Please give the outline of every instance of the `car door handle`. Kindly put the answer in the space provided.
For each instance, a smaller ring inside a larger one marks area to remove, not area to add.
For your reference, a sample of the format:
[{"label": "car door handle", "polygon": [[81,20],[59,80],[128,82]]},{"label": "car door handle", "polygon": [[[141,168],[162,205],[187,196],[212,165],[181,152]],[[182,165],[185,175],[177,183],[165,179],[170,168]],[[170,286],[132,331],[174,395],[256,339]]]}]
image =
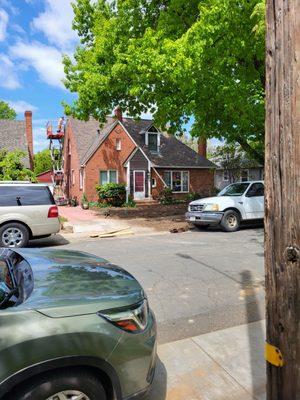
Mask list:
[{"label": "car door handle", "polygon": [[237,202],[242,205],[243,205],[243,202]]}]

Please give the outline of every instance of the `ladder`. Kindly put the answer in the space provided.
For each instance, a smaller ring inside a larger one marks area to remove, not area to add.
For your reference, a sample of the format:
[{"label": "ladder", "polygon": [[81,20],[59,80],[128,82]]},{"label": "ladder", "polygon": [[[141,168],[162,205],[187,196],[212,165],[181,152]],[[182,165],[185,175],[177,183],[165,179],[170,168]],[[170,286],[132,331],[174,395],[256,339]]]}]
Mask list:
[{"label": "ladder", "polygon": [[[49,148],[52,161],[52,179],[54,190],[54,194],[55,198],[60,198],[64,197],[64,187],[63,189],[64,181],[64,158],[63,151],[65,131],[65,126],[64,119],[63,117],[59,119],[58,125],[52,122],[53,121],[48,121],[46,128],[47,139],[49,140]],[[52,128],[56,125],[56,129]]]}]

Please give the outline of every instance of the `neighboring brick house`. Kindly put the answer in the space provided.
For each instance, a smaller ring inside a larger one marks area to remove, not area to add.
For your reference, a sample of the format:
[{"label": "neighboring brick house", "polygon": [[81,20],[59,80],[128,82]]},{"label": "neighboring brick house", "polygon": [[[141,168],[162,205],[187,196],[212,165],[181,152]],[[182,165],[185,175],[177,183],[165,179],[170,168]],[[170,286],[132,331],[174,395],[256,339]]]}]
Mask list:
[{"label": "neighboring brick house", "polygon": [[[108,117],[103,127],[99,129],[99,123],[93,119],[85,122],[70,118],[66,124],[64,145],[65,175],[65,184],[66,196],[70,198],[76,196],[79,201],[85,192],[89,201],[98,201],[95,185],[110,182],[124,183],[133,198],[137,200],[156,199],[164,187],[170,187],[176,196],[183,199],[189,192],[210,193],[214,185],[214,175],[215,165],[207,160],[205,156],[197,153],[174,137],[158,131],[151,120],[135,120],[122,117],[121,109],[116,109],[116,117]],[[199,145],[200,151],[205,155],[206,145]]]},{"label": "neighboring brick house", "polygon": [[24,160],[24,165],[25,167],[33,169],[33,144],[32,121],[32,111],[25,111],[25,120],[0,120],[0,149],[5,149],[8,151],[13,151],[18,149],[24,151],[26,154]]}]

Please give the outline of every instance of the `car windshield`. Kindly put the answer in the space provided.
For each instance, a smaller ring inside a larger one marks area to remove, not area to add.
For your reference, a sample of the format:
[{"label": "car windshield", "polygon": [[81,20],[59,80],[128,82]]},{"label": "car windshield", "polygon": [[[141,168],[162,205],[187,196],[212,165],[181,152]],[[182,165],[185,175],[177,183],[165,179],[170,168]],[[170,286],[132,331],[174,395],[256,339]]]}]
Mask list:
[{"label": "car windshield", "polygon": [[240,183],[235,183],[228,186],[223,189],[218,195],[219,196],[239,196],[243,195],[249,186],[250,183],[242,182]]}]

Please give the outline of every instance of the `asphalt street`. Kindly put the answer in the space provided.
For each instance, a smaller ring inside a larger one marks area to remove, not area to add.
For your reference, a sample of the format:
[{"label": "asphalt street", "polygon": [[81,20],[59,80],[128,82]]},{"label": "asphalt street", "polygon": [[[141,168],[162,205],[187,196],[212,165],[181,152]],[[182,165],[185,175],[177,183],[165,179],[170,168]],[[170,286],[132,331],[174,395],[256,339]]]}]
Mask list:
[{"label": "asphalt street", "polygon": [[175,234],[163,234],[103,239],[82,239],[69,242],[56,238],[33,242],[34,246],[62,245],[64,248],[80,250],[92,253],[107,259],[113,263],[122,266],[135,276],[143,286],[148,296],[150,304],[156,315],[159,332],[159,342],[163,343],[198,335],[216,330],[263,319],[264,311],[263,228],[246,228],[234,233],[226,233],[219,231],[188,232]]}]

